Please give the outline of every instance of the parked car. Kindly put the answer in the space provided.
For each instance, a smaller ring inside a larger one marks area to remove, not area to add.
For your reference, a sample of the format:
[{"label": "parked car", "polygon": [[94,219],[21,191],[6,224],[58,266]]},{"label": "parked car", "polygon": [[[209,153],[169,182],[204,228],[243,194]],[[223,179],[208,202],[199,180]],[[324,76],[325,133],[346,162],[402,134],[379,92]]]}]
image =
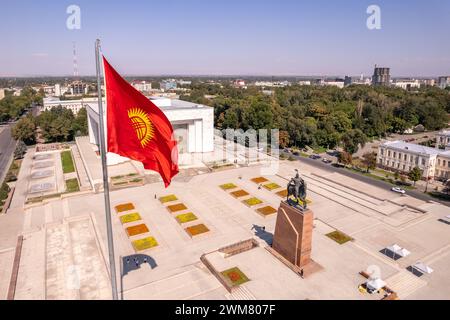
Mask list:
[{"label": "parked car", "polygon": [[320,159],[321,157],[321,156],[317,154],[312,154],[314,155],[310,155],[309,158],[314,159]]},{"label": "parked car", "polygon": [[391,191],[403,194],[407,193],[406,192],[406,191],[398,187],[393,187],[392,186]]},{"label": "parked car", "polygon": [[322,162],[323,162],[327,164],[331,163],[332,161],[330,159],[324,158],[323,157]]}]

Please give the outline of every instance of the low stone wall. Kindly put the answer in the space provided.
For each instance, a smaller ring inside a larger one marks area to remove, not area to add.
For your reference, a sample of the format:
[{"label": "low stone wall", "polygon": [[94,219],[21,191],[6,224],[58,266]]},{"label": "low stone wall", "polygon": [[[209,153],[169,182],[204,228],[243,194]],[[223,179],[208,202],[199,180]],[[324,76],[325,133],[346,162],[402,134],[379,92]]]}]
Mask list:
[{"label": "low stone wall", "polygon": [[252,249],[259,246],[258,242],[256,240],[252,239],[248,239],[248,240],[241,241],[237,243],[226,246],[219,249],[218,251],[222,253],[225,253],[225,257],[227,257],[241,253]]},{"label": "low stone wall", "polygon": [[9,290],[8,291],[7,300],[14,300],[18,274],[19,270],[21,253],[22,249],[23,239],[23,235],[19,235],[18,239],[15,252],[15,256],[13,264],[12,272],[10,280]]},{"label": "low stone wall", "polygon": [[206,257],[206,254],[203,254],[200,258],[200,259],[202,262],[208,269],[217,279],[225,288],[231,294],[236,287],[237,286],[233,286],[225,279],[227,278],[223,277],[221,273],[216,270]]},{"label": "low stone wall", "polygon": [[8,210],[12,200],[14,194],[15,188],[16,187],[12,187],[5,202],[3,206],[3,208],[0,212],[1,213],[5,213],[6,215],[7,210]]}]

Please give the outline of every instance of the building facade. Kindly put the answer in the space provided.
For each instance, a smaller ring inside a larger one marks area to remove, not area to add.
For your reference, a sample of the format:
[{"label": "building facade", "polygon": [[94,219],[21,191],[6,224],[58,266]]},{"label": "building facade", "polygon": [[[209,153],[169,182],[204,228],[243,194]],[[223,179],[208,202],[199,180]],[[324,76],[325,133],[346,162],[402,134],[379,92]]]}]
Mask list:
[{"label": "building facade", "polygon": [[152,82],[142,81],[133,81],[131,84],[135,89],[141,92],[150,92],[152,88],[151,83]]},{"label": "building facade", "polygon": [[177,88],[177,82],[174,80],[164,80],[160,82],[160,89],[165,91],[172,90]]},{"label": "building facade", "polygon": [[442,130],[436,134],[436,148],[444,149],[446,150],[450,150],[450,130]]},{"label": "building facade", "polygon": [[383,67],[379,67],[375,66],[374,71],[374,73],[372,77],[372,85],[377,86],[381,86],[379,85],[385,86],[389,86],[390,84],[390,68]]},{"label": "building facade", "polygon": [[420,88],[421,84],[420,84],[419,80],[398,80],[394,82],[394,86],[399,87],[403,89],[408,91],[414,88]]},{"label": "building facade", "polygon": [[[150,100],[163,111],[173,126],[175,138],[178,143],[178,150],[180,154],[189,153],[206,153],[214,151],[214,125],[213,108],[208,106],[195,104],[190,102],[174,99],[158,97],[149,97]],[[99,115],[97,103],[87,103],[89,138],[91,144],[99,145]],[[115,165],[129,160],[130,159],[113,154],[108,153],[107,159],[108,165]],[[104,116],[106,121],[106,113]]]},{"label": "building facade", "polygon": [[450,151],[445,151],[416,144],[408,143],[401,141],[390,141],[384,143],[379,146],[377,157],[377,165],[378,167],[392,171],[397,171],[406,174],[411,171],[414,167],[418,167],[422,172],[422,179],[430,178],[431,179],[446,179],[450,178]]},{"label": "building facade", "polygon": [[85,107],[89,103],[94,103],[99,100],[96,98],[86,98],[74,100],[62,100],[61,101],[59,97],[51,97],[47,98],[43,98],[43,104],[40,108],[39,110],[40,112],[49,110],[55,107],[61,106],[62,107],[71,110],[74,114],[75,115],[78,113],[81,108]]},{"label": "building facade", "polygon": [[448,86],[450,86],[450,76],[442,76],[438,78],[438,81],[437,85],[442,89],[444,89]]}]

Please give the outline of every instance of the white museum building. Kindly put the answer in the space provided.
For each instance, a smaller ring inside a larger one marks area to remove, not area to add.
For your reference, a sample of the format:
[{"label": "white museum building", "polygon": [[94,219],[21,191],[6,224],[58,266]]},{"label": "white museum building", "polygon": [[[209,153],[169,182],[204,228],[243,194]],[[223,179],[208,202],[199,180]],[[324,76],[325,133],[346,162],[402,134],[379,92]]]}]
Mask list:
[{"label": "white museum building", "polygon": [[[148,97],[152,102],[163,111],[171,123],[174,129],[175,137],[178,142],[178,150],[180,154],[185,154],[206,153],[214,151],[214,123],[213,108],[208,106],[193,103],[176,99],[171,99],[163,97]],[[89,140],[91,144],[99,146],[99,120],[98,103],[88,102],[84,104],[86,106],[88,118]],[[107,158],[108,165],[114,165],[130,160],[116,154],[108,153]],[[105,124],[105,131],[107,130],[106,125],[106,112],[104,116]]]}]

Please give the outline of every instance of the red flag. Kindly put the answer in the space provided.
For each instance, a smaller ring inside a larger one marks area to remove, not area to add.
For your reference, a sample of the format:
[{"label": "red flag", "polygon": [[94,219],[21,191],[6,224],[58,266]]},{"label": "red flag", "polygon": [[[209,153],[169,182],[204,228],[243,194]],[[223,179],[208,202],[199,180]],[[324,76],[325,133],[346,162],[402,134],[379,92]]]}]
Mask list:
[{"label": "red flag", "polygon": [[176,141],[172,139],[173,129],[171,124],[163,112],[150,100],[138,91],[120,76],[103,56],[106,89],[107,111],[107,151],[144,163],[144,168],[159,172],[166,187],[170,184],[172,177],[178,173],[178,167],[177,162],[178,154]]}]

